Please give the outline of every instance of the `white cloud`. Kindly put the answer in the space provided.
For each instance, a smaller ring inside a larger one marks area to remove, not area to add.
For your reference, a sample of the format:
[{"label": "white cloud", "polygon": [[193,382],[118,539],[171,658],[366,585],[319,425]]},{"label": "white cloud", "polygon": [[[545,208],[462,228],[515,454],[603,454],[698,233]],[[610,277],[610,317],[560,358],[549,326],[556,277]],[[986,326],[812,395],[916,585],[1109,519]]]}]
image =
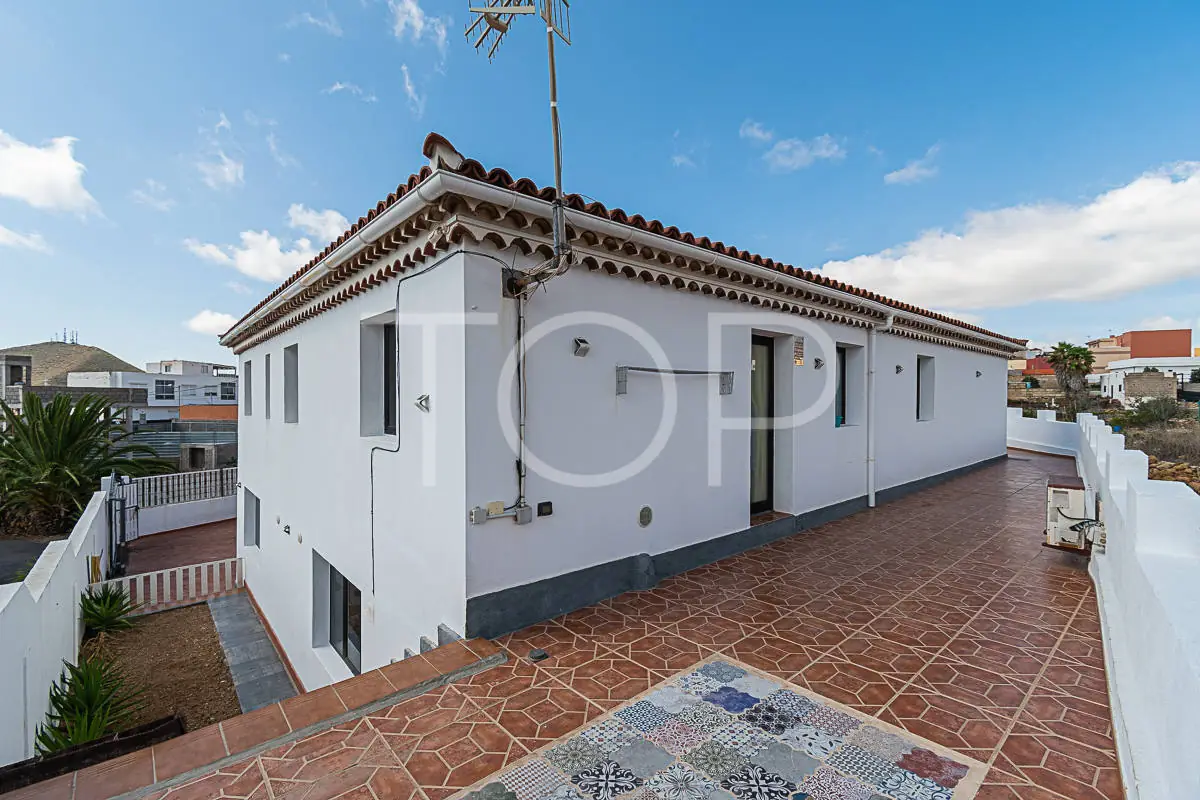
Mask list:
[{"label": "white cloud", "polygon": [[933,144],[922,158],[910,161],[902,168],[886,174],[883,181],[887,184],[907,184],[916,183],[933,177],[938,174],[938,168],[933,162],[940,148],[939,144]]},{"label": "white cloud", "polygon": [[232,127],[231,123],[227,117],[223,112],[219,112],[219,119],[214,128],[214,133],[218,134],[223,130],[228,132],[232,132]]},{"label": "white cloud", "polygon": [[[260,280],[276,282],[290,275],[314,257],[318,251],[308,237],[297,238],[286,245],[275,235],[264,231],[243,231],[239,236],[239,244],[227,245],[207,243],[191,238],[184,240],[183,245],[197,257],[220,265],[233,267],[243,274]],[[292,204],[288,210],[288,227],[329,242],[341,235],[350,226],[345,217],[334,210],[317,211],[300,204]]]},{"label": "white cloud", "polygon": [[425,98],[418,93],[412,80],[410,74],[407,64],[401,64],[401,70],[402,74],[404,91],[410,106],[417,118],[423,116],[425,105]]},{"label": "white cloud", "polygon": [[190,330],[197,333],[215,336],[219,336],[232,327],[238,321],[231,315],[206,309],[201,311],[185,323],[186,327]]},{"label": "white cloud", "polygon": [[1031,301],[1090,301],[1114,298],[1150,287],[1200,276],[1200,162],[1186,162],[1148,173],[1077,206],[1048,202],[967,214],[960,231],[931,230],[906,243],[873,254],[824,264],[823,272],[838,279],[926,306],[971,309],[1022,305]]},{"label": "white cloud", "polygon": [[332,36],[339,37],[343,36],[343,31],[333,13],[327,11],[324,17],[318,17],[309,12],[305,12],[294,17],[289,21],[288,26],[293,27],[300,25],[308,25],[316,28]]},{"label": "white cloud", "polygon": [[244,184],[244,163],[228,156],[223,149],[218,148],[215,154],[215,160],[209,161],[200,161],[196,165],[202,176],[203,181],[211,188],[218,189]]},{"label": "white cloud", "polygon": [[671,158],[672,165],[678,167],[695,168],[696,165],[693,159],[687,154],[674,154]]},{"label": "white cloud", "polygon": [[250,287],[238,281],[230,281],[225,283],[225,287],[237,294],[247,295],[253,293],[254,290]]},{"label": "white cloud", "polygon": [[392,12],[393,22],[393,35],[401,41],[409,34],[413,42],[418,42],[427,36],[433,40],[444,59],[447,45],[447,32],[450,19],[430,16],[421,7],[418,0],[389,0],[389,6]]},{"label": "white cloud", "polygon": [[22,234],[0,225],[0,247],[12,247],[26,249],[44,253],[52,252],[48,244],[39,233]]},{"label": "white cloud", "polygon": [[341,214],[335,210],[329,209],[318,211],[307,207],[302,204],[292,204],[288,210],[288,219],[290,228],[301,230],[310,235],[328,242],[334,240],[345,232],[350,226],[349,221]]},{"label": "white cloud", "polygon": [[184,240],[184,244],[191,252],[199,257],[219,264],[232,266],[243,274],[260,280],[277,282],[289,276],[314,256],[316,252],[307,238],[298,239],[286,249],[278,238],[265,231],[243,231],[240,235],[240,245],[230,245],[220,246],[191,239]]},{"label": "white cloud", "polygon": [[739,138],[748,139],[758,142],[766,143],[772,140],[774,135],[773,132],[765,129],[760,123],[747,118],[741,125],[739,129]]},{"label": "white cloud", "polygon": [[977,326],[982,326],[983,322],[983,317],[977,314],[947,309],[935,309],[934,312]]},{"label": "white cloud", "polygon": [[274,131],[267,135],[266,139],[271,156],[279,166],[287,168],[300,165],[298,160],[281,149]]},{"label": "white cloud", "polygon": [[883,150],[878,147],[874,145],[867,145],[867,152],[877,157],[881,158],[885,155]]},{"label": "white cloud", "polygon": [[772,172],[789,172],[805,168],[822,159],[839,160],[845,157],[846,152],[836,140],[828,134],[823,134],[810,140],[791,138],[778,141],[763,157]]},{"label": "white cloud", "polygon": [[174,207],[175,201],[167,195],[167,190],[165,185],[153,179],[146,179],[141,186],[132,191],[130,196],[136,202],[150,207],[155,210],[165,212]]},{"label": "white cloud", "polygon": [[360,98],[363,102],[372,103],[377,101],[376,95],[372,92],[366,92],[359,86],[353,83],[337,81],[327,88],[322,90],[322,93],[332,95],[341,92],[346,92]]},{"label": "white cloud", "polygon": [[291,59],[291,54],[284,52],[282,52],[277,55],[277,60],[282,63],[289,63]]},{"label": "white cloud", "polygon": [[71,211],[83,214],[99,211],[98,204],[82,185],[82,178],[87,168],[73,156],[73,145],[77,140],[71,137],[56,137],[41,147],[27,144],[0,130],[0,196],[20,200],[36,208],[61,211]]}]

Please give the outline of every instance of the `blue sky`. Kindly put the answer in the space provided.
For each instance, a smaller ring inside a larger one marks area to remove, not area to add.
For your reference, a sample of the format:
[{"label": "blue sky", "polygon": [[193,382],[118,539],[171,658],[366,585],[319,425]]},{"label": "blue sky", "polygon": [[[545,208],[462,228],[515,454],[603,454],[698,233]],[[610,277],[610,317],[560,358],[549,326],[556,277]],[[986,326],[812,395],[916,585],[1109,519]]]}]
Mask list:
[{"label": "blue sky", "polygon": [[[720,4],[577,0],[573,18],[574,45],[559,53],[566,189],[718,239],[1036,341],[1091,337],[1142,325],[1200,325],[1200,62],[1195,57],[1200,8],[1183,4],[1013,3],[987,8],[959,3]],[[255,303],[346,218],[357,218],[420,166],[420,142],[433,129],[485,164],[550,183],[544,39],[536,22],[523,20],[492,64],[465,42],[466,0],[54,4],[9,0],[0,14],[0,347],[44,340],[64,327],[134,363],[175,357],[231,361],[211,332]]]}]

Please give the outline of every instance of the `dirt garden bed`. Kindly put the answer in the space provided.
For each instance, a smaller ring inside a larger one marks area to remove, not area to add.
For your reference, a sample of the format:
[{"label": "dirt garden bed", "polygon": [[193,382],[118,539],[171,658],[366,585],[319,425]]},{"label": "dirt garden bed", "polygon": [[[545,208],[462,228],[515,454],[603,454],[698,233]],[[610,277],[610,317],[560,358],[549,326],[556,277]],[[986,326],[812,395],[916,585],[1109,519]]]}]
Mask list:
[{"label": "dirt garden bed", "polygon": [[1146,453],[1150,460],[1149,475],[1150,479],[1184,482],[1200,494],[1200,425],[1193,419],[1174,420],[1168,425],[1160,427],[1133,428],[1125,431],[1127,449],[1136,449]]},{"label": "dirt garden bed", "polygon": [[128,685],[142,691],[142,705],[130,724],[137,725],[179,714],[189,731],[239,715],[241,711],[234,686],[211,614],[206,603],[137,617],[133,629],[98,636],[85,645],[85,651],[96,652],[116,663],[124,673]]}]

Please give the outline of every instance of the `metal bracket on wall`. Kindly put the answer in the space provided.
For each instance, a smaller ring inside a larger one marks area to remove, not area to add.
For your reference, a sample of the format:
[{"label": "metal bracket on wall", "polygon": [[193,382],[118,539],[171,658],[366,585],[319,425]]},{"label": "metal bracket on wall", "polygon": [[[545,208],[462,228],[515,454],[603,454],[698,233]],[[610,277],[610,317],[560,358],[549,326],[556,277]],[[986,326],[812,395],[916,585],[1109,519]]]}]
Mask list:
[{"label": "metal bracket on wall", "polygon": [[648,367],[616,366],[616,395],[624,395],[628,393],[628,372],[636,372],[657,374],[684,375],[719,376],[719,395],[732,395],[734,382],[734,371],[709,371],[695,370],[663,369]]}]

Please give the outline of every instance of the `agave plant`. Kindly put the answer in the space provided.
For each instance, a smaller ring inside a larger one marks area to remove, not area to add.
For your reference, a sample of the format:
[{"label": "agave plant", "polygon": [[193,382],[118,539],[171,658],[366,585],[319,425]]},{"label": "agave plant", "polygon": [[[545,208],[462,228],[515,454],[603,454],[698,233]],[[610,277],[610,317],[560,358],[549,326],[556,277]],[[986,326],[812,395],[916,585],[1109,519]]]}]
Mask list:
[{"label": "agave plant", "polygon": [[125,589],[117,584],[105,584],[97,588],[91,587],[80,596],[80,614],[88,636],[131,628],[135,622],[129,616],[138,609],[140,605],[132,603]]},{"label": "agave plant", "polygon": [[124,441],[130,435],[109,415],[109,401],[95,395],[85,395],[73,404],[69,396],[59,395],[45,405],[36,395],[25,395],[21,416],[0,401],[6,430],[0,437],[0,509],[29,516],[55,533],[66,533],[104,477],[115,471],[134,476],[171,471],[169,462],[156,458],[153,450],[147,446]]},{"label": "agave plant", "polygon": [[35,748],[37,755],[44,756],[78,744],[85,743],[128,727],[141,705],[141,693],[130,688],[116,665],[97,656],[82,656],[77,664],[64,663],[65,668],[58,681],[51,685],[49,696],[50,709],[44,722],[36,731]]}]

